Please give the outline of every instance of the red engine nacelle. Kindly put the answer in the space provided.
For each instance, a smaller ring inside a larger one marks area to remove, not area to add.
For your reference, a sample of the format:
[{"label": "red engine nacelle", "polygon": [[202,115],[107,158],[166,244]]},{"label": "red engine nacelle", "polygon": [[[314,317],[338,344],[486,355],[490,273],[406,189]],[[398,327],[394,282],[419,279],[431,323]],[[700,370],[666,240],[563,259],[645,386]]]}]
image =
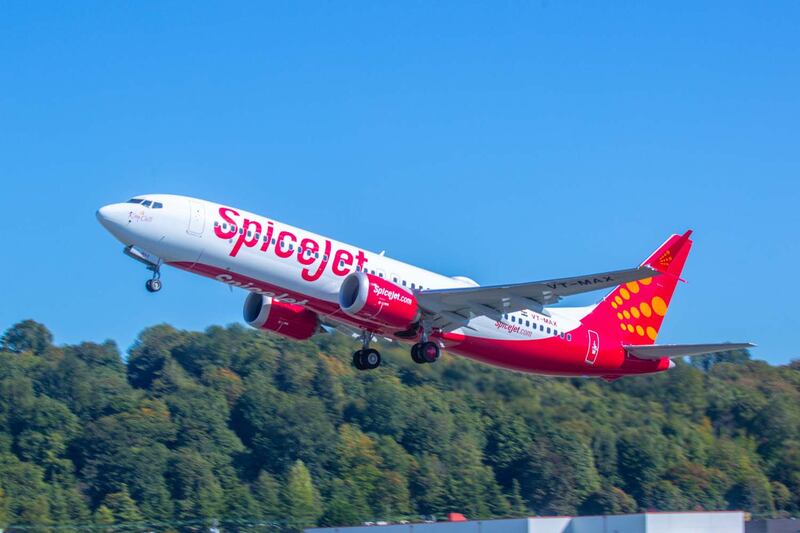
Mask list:
[{"label": "red engine nacelle", "polygon": [[319,319],[316,313],[298,305],[286,303],[269,297],[254,293],[250,293],[245,301],[243,313],[245,321],[251,326],[262,329],[296,340],[307,340],[319,330]]},{"label": "red engine nacelle", "polygon": [[420,312],[416,298],[406,290],[382,278],[363,272],[353,272],[345,278],[339,292],[339,303],[342,310],[351,316],[383,325],[405,329],[420,319]]}]

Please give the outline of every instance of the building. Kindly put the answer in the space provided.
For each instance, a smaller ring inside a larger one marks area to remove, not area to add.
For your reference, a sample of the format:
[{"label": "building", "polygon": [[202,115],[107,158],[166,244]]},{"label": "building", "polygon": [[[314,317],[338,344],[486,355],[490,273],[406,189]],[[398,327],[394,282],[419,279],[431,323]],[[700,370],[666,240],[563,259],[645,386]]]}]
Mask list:
[{"label": "building", "polygon": [[785,519],[760,519],[749,521],[746,525],[746,533],[800,533],[800,519],[787,518]]},{"label": "building", "polygon": [[744,533],[744,513],[740,511],[714,512],[648,513],[624,515],[569,517],[540,517],[476,521],[402,524],[395,525],[305,529],[306,533],[377,533],[376,528],[382,533]]}]

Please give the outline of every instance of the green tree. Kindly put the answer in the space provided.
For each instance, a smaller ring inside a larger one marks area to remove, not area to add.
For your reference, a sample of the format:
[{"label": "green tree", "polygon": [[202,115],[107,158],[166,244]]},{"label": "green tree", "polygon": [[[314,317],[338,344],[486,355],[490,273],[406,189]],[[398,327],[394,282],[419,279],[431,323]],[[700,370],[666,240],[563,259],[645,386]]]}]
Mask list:
[{"label": "green tree", "polygon": [[513,516],[527,516],[529,513],[527,506],[521,492],[521,486],[518,480],[516,478],[512,480],[510,493],[507,499],[510,507],[510,514]]},{"label": "green tree", "polygon": [[576,513],[578,507],[584,499],[600,487],[600,479],[595,467],[591,450],[587,442],[560,430],[553,430],[550,434],[538,436],[529,449],[523,468],[520,473],[522,493],[536,513],[568,515]]},{"label": "green tree", "polygon": [[648,510],[665,511],[682,511],[691,510],[692,506],[689,501],[677,486],[666,480],[659,480],[646,483],[642,488],[643,493],[642,502],[643,507]]},{"label": "green tree", "polygon": [[113,519],[112,523],[125,526],[128,529],[138,529],[135,524],[139,524],[144,520],[135,502],[128,493],[127,487],[123,486],[121,491],[106,495],[100,507],[106,509],[110,512]]},{"label": "green tree", "polygon": [[580,513],[587,515],[616,514],[632,513],[637,511],[637,505],[635,500],[621,489],[613,486],[604,486],[599,490],[591,494],[582,504],[580,508]]},{"label": "green tree", "polygon": [[320,497],[314,485],[309,471],[301,460],[297,460],[288,471],[283,494],[283,501],[287,523],[292,527],[299,529],[315,525],[317,520],[321,516]]},{"label": "green tree", "polygon": [[100,505],[95,512],[93,521],[95,525],[100,526],[102,531],[106,531],[109,532],[114,530],[110,527],[104,528],[101,526],[113,526],[115,522],[113,512],[109,508],[104,505]]},{"label": "green tree", "polygon": [[327,500],[324,513],[320,519],[320,525],[327,527],[336,527],[357,525],[366,520],[370,520],[374,517],[363,493],[356,483],[349,480],[335,479],[332,483],[331,490]]},{"label": "green tree", "polygon": [[197,451],[186,449],[181,449],[175,455],[170,465],[168,477],[172,486],[172,497],[175,501],[176,515],[179,519],[205,519],[209,521],[213,519],[218,519],[223,514],[224,492],[218,480],[212,470],[212,465],[207,461]]},{"label": "green tree", "polygon": [[0,348],[15,353],[20,353],[28,351],[38,354],[44,353],[52,344],[53,338],[52,334],[44,325],[32,320],[28,319],[14,325],[6,331],[0,340]]},{"label": "green tree", "polygon": [[429,515],[441,514],[447,512],[446,501],[446,471],[445,467],[437,456],[426,453],[419,458],[417,467],[413,470],[410,482],[412,495],[417,505],[417,509],[420,514]]},{"label": "green tree", "polygon": [[259,507],[259,517],[268,521],[277,521],[282,519],[283,515],[283,511],[281,501],[281,490],[280,485],[276,479],[266,471],[261,471],[258,476],[252,487],[253,495]]},{"label": "green tree", "polygon": [[471,518],[539,513],[613,513],[644,509],[742,508],[759,516],[789,516],[800,512],[800,361],[778,367],[750,359],[746,352],[716,359],[701,369],[682,363],[667,373],[618,380],[612,384],[583,379],[561,379],[515,374],[451,356],[434,365],[414,365],[403,348],[387,347],[383,353],[388,364],[377,373],[356,373],[350,365],[351,339],[330,334],[300,344],[237,325],[187,333],[164,324],[144,330],[125,359],[112,342],[55,346],[43,325],[27,320],[9,328],[0,342],[0,520],[44,532],[54,524],[73,525],[92,521],[109,529],[138,515],[144,523],[196,520],[244,533],[244,521],[254,519],[298,527],[318,521],[327,525],[355,524],[368,520],[462,511]]},{"label": "green tree", "polygon": [[0,487],[0,528],[6,528],[9,524],[9,513],[8,509],[9,505],[8,499],[6,498],[4,490]]}]

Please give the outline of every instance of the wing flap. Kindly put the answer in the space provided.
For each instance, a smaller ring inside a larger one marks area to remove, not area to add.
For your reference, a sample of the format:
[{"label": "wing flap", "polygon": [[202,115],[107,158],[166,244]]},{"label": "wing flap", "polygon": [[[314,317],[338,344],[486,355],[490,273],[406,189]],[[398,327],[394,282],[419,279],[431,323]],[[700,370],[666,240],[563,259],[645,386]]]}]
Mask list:
[{"label": "wing flap", "polygon": [[556,303],[566,296],[609,288],[625,283],[661,275],[658,271],[647,265],[643,265],[636,268],[580,276],[517,284],[427,290],[416,293],[417,300],[424,311],[430,316],[438,328],[447,331],[466,326],[472,317],[485,316],[501,321],[503,313],[511,313],[527,309],[547,314],[544,306]]},{"label": "wing flap", "polygon": [[694,356],[727,351],[750,348],[756,345],[749,343],[717,343],[715,344],[672,344],[650,345],[623,345],[624,349],[630,354],[640,359],[655,360],[666,357],[670,358],[688,356]]},{"label": "wing flap", "polygon": [[474,315],[479,316],[514,312],[524,309],[540,310],[544,306],[556,303],[566,296],[609,288],[625,283],[659,275],[660,273],[647,265],[635,268],[574,277],[516,284],[429,290],[423,291],[417,294],[418,301],[423,308],[433,313],[440,313],[446,311],[463,313],[467,309]]}]

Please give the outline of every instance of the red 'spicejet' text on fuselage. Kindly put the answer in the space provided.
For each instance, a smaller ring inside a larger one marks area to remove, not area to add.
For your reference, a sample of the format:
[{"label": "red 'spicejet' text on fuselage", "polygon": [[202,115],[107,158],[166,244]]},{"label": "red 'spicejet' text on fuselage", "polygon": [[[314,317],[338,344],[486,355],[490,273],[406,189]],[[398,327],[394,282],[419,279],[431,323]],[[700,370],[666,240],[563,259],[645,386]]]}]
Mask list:
[{"label": "red 'spicejet' text on fuselage", "polygon": [[217,237],[224,240],[236,238],[229,253],[230,257],[236,257],[243,247],[254,248],[263,253],[271,252],[277,257],[285,259],[295,256],[298,263],[305,266],[300,273],[305,281],[317,281],[326,270],[328,263],[332,262],[331,271],[334,275],[342,277],[350,273],[355,265],[356,270],[363,270],[368,258],[361,249],[355,255],[346,249],[332,250],[332,242],[326,238],[322,246],[313,238],[303,238],[298,241],[298,237],[291,231],[278,229],[272,221],[266,221],[266,228],[259,221],[241,217],[237,210],[226,207],[219,207],[219,215],[229,228],[218,225],[213,230]]}]

